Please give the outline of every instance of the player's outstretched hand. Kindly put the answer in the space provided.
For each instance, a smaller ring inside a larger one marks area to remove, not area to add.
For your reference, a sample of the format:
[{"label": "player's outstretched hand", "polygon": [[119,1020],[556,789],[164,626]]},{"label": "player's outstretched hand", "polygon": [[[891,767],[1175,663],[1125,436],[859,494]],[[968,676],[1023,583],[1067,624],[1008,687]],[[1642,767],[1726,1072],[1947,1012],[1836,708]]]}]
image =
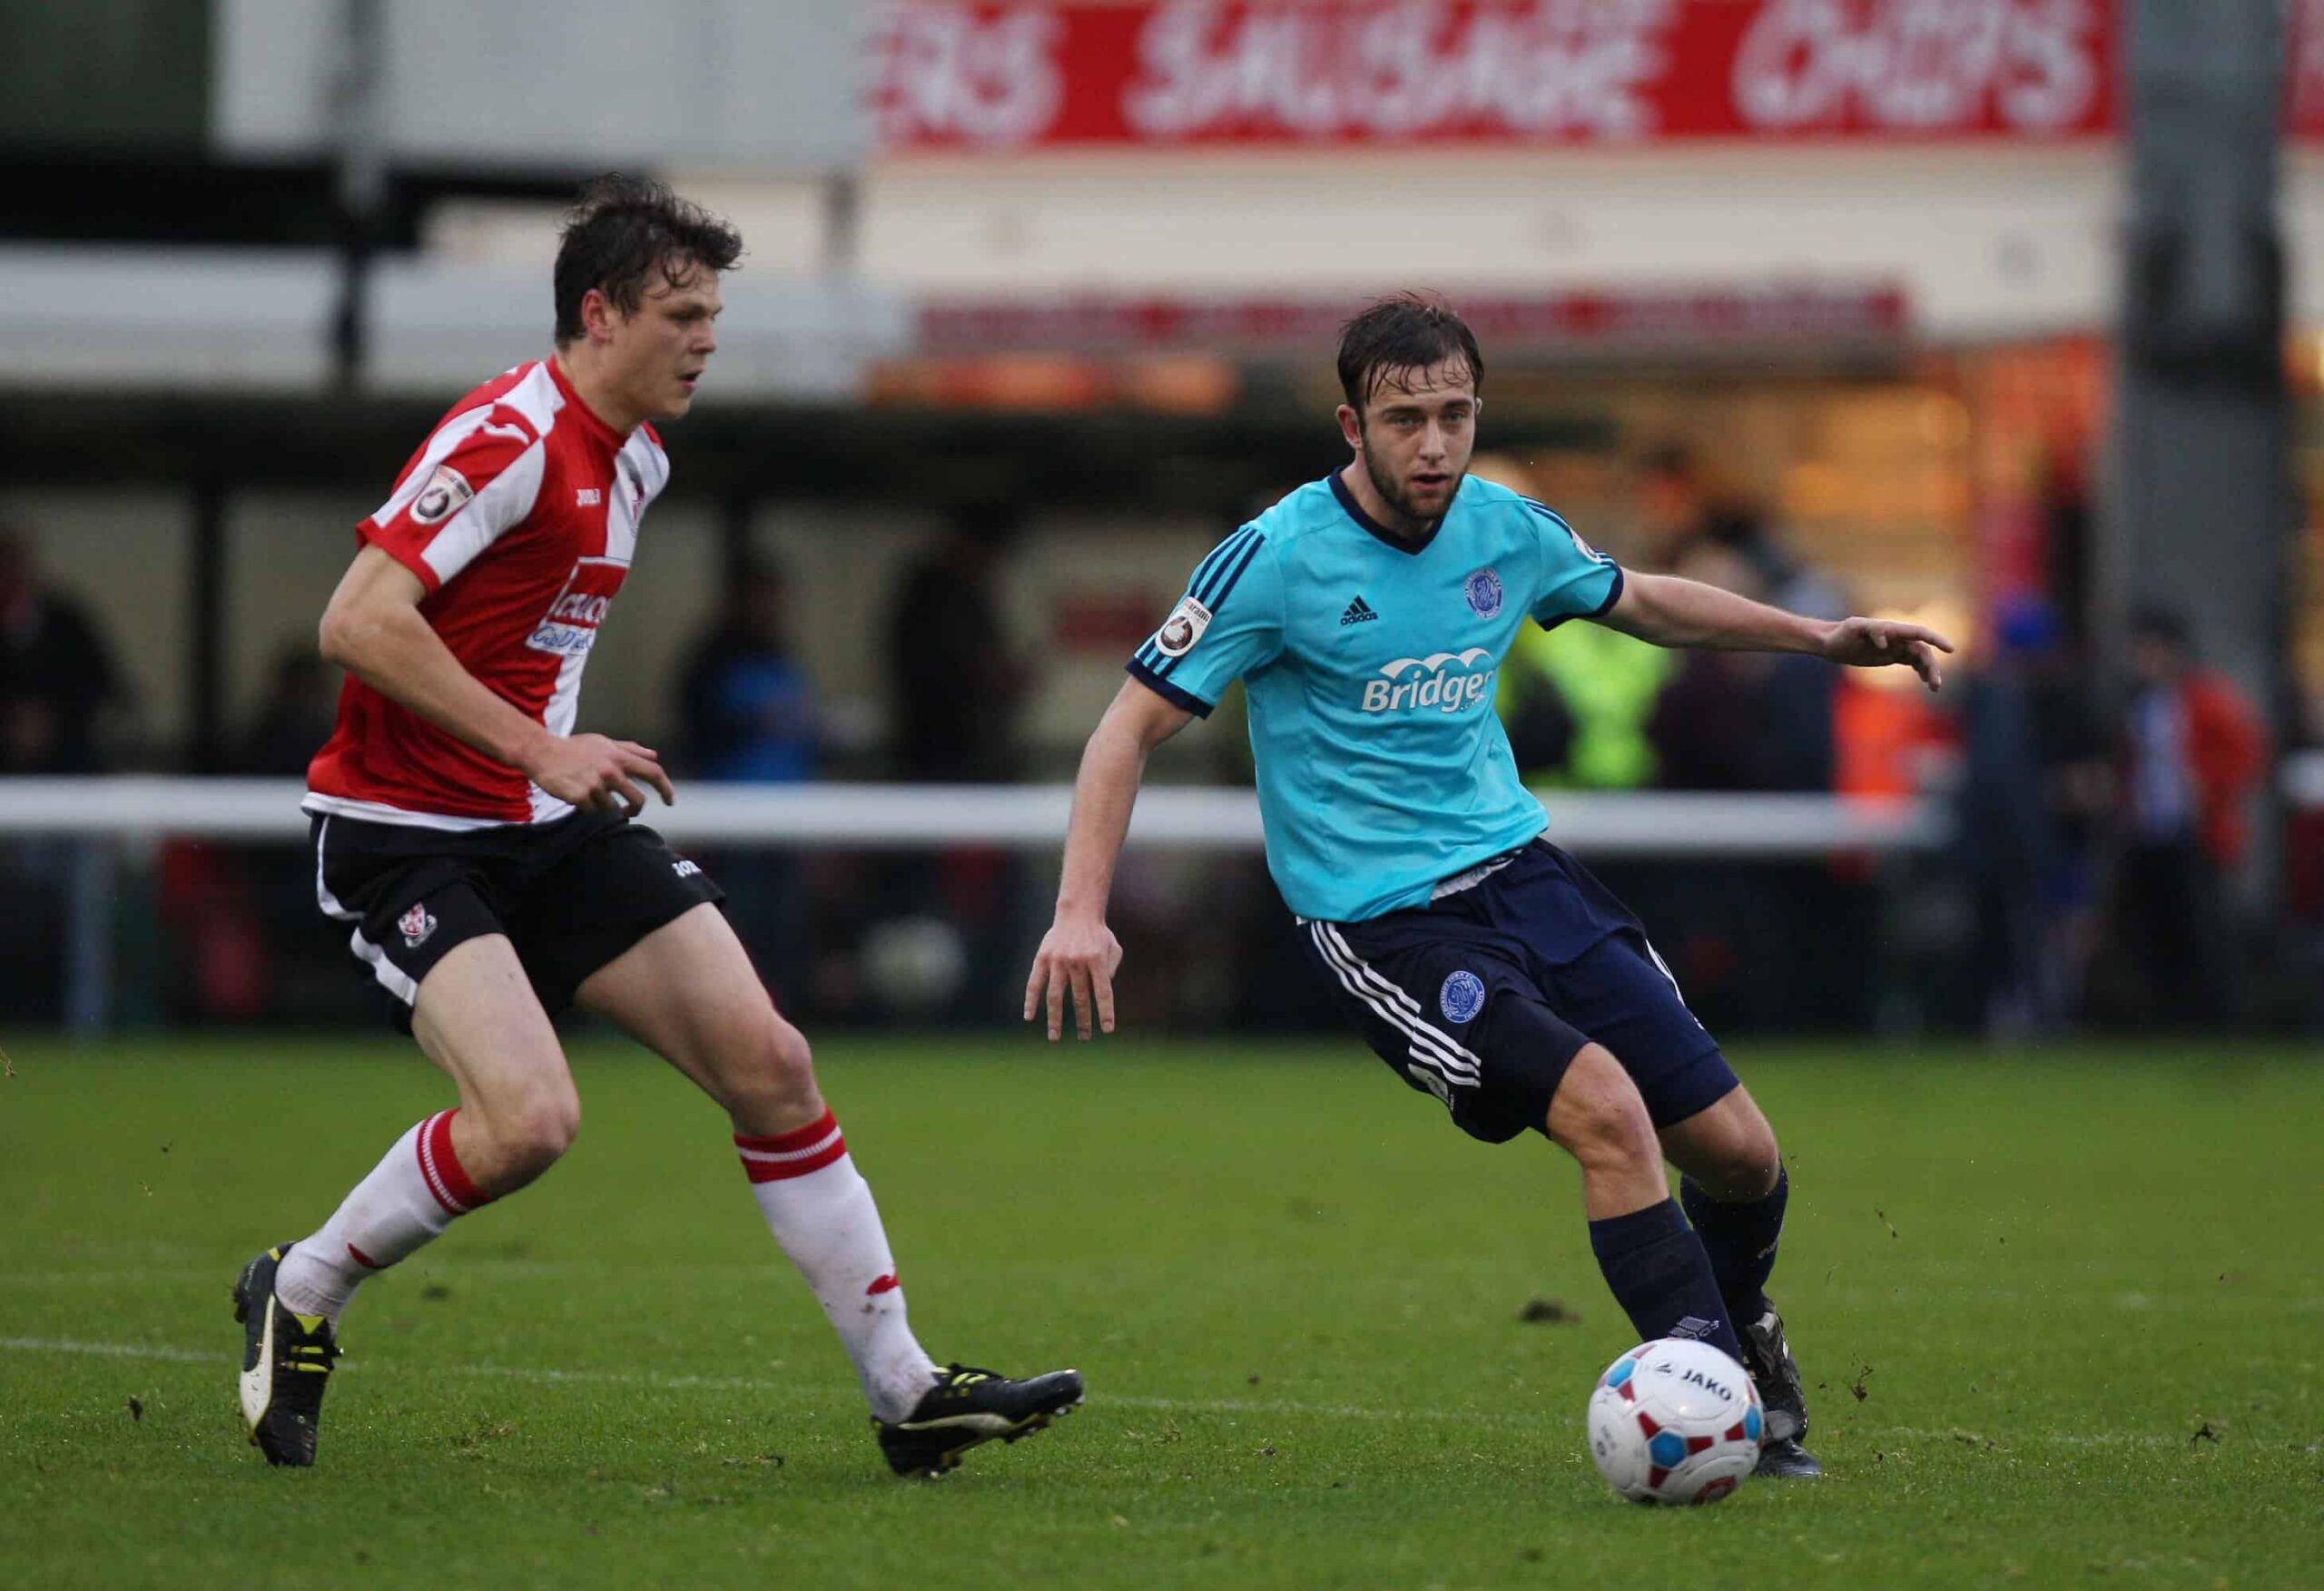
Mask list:
[{"label": "player's outstretched hand", "polygon": [[582,734],[551,740],[525,771],[543,791],[578,808],[590,810],[622,810],[633,817],[645,807],[645,797],[641,784],[657,791],[665,805],[675,805],[675,790],[655,751],[640,744],[596,734]]},{"label": "player's outstretched hand", "polygon": [[1917,624],[1852,616],[1833,625],[1826,640],[1823,654],[1829,662],[1848,666],[1871,667],[1896,664],[1909,665],[1933,692],[1942,688],[1943,678],[1936,653],[1955,652],[1953,643],[1939,633]]},{"label": "player's outstretched hand", "polygon": [[1112,980],[1124,954],[1117,938],[1104,922],[1059,918],[1046,935],[1038,951],[1026,990],[1023,1016],[1029,1022],[1046,1008],[1048,1038],[1056,1042],[1062,1035],[1066,995],[1071,991],[1079,1039],[1091,1038],[1093,1016],[1098,1028],[1109,1034],[1116,1026]]}]

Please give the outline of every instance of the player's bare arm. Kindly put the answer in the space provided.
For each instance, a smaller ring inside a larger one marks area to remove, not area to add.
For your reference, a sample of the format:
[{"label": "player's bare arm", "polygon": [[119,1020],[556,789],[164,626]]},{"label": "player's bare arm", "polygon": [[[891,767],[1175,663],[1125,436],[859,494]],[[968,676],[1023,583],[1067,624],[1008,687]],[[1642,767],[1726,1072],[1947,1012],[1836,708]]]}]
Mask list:
[{"label": "player's bare arm", "polygon": [[1078,1038],[1088,1040],[1094,1026],[1110,1034],[1115,1025],[1112,980],[1122,958],[1121,947],[1105,921],[1106,904],[1148,752],[1180,731],[1195,716],[1135,680],[1126,681],[1088,742],[1077,778],[1055,917],[1038,951],[1026,989],[1023,1016],[1028,1022],[1045,1008],[1049,1040],[1062,1036],[1066,995],[1072,994]]},{"label": "player's bare arm", "polygon": [[558,737],[490,690],[463,667],[419,610],[427,591],[418,576],[378,546],[365,546],[354,559],[326,607],[319,633],[322,657],[485,754],[519,771],[553,796],[584,809],[609,810],[618,802],[634,814],[646,803],[641,784],[655,789],[669,804],[675,791],[653,749],[594,734]]},{"label": "player's bare arm", "polygon": [[1628,573],[1620,599],[1600,623],[1642,640],[1668,647],[1795,653],[1821,657],[1837,664],[1862,667],[1909,665],[1932,692],[1942,688],[1942,674],[1937,654],[1954,652],[1953,643],[1937,632],[1917,624],[1858,617],[1832,622],[1809,619],[1709,585],[1675,576]]}]

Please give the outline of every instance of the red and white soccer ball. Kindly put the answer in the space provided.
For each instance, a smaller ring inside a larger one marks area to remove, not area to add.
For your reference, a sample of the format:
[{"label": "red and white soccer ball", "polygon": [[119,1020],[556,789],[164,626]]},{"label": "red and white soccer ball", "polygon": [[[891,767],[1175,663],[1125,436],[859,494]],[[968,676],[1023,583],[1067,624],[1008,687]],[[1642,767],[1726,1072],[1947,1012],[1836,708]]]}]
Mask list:
[{"label": "red and white soccer ball", "polygon": [[1718,1349],[1695,1340],[1666,1339],[1642,1344],[1620,1357],[1600,1379],[1585,1415],[1592,1455],[1606,1481],[1622,1497],[1649,1504],[1700,1504],[1716,1500],[1736,1489],[1756,1468],[1764,1415],[1758,1394],[1743,1367]]}]

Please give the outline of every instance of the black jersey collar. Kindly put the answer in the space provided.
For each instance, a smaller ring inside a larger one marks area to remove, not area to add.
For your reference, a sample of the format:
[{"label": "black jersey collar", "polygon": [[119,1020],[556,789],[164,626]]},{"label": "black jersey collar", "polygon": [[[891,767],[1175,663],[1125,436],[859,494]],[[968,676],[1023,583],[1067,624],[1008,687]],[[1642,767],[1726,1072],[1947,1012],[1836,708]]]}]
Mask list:
[{"label": "black jersey collar", "polygon": [[[1346,486],[1339,470],[1334,470],[1327,478],[1330,488],[1345,513],[1362,528],[1393,549],[1407,555],[1417,555],[1430,545],[1441,530],[1453,506],[1448,503],[1447,516],[1440,516],[1423,537],[1409,539],[1399,535],[1370,516]],[[1452,502],[1458,503],[1457,488]]]}]

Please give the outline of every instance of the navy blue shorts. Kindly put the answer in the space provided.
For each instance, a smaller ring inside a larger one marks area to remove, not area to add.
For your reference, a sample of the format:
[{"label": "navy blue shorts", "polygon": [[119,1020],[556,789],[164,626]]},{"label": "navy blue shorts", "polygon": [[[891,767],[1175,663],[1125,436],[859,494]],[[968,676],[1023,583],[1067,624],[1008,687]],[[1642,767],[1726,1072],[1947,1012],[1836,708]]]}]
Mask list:
[{"label": "navy blue shorts", "polygon": [[1441,1099],[1462,1129],[1484,1142],[1502,1143],[1530,1128],[1543,1130],[1551,1099],[1573,1056],[1588,1042],[1604,1046],[1630,1073],[1658,1127],[1679,1122],[1718,1101],[1738,1081],[1713,1038],[1687,1008],[1673,978],[1631,912],[1585,869],[1557,847],[1539,840],[1517,851],[1482,880],[1430,904],[1359,922],[1305,924],[1305,938],[1343,1007],[1359,1023],[1374,1050],[1413,1088]]}]

